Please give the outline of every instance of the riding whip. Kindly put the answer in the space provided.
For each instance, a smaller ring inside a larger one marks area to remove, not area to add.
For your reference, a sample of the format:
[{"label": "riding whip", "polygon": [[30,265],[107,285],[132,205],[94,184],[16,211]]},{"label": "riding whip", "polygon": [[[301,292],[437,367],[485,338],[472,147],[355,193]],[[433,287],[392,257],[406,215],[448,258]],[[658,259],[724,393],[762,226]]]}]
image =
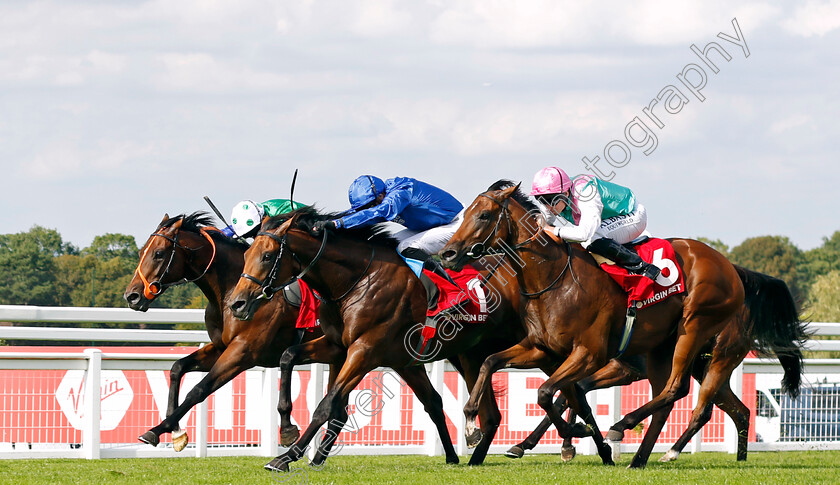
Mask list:
[{"label": "riding whip", "polygon": [[210,199],[209,196],[204,196],[204,199],[222,222],[225,226],[229,226],[228,222],[226,221],[224,217],[218,209]]}]

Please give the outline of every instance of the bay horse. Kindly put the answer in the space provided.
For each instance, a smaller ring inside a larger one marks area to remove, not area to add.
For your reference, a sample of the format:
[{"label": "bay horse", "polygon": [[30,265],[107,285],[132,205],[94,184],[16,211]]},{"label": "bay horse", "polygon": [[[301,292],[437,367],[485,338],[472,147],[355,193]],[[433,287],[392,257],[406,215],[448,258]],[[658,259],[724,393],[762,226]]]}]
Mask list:
[{"label": "bay horse", "polygon": [[[423,368],[409,350],[411,336],[425,320],[427,305],[426,292],[420,281],[395,251],[396,241],[377,226],[314,234],[312,229],[317,221],[334,219],[334,214],[322,214],[309,207],[263,221],[263,227],[246,254],[245,272],[227,302],[237,318],[249,319],[261,303],[259,296],[267,289],[280,287],[300,277],[322,296],[321,321],[324,337],[286,350],[280,362],[281,373],[286,376],[292,363],[306,362],[310,353],[343,355],[345,360],[333,384],[315,411],[309,425],[292,448],[266,465],[269,470],[288,470],[288,464],[301,458],[306,447],[324,423],[336,424],[339,431],[342,417],[338,414],[346,405],[349,394],[367,373],[378,367],[391,367],[413,388],[437,427],[448,463],[459,462],[446,426],[441,397],[432,386]],[[486,322],[465,325],[447,339],[438,338],[434,360],[451,357],[470,387],[474,383],[481,363],[489,355],[522,339],[524,335],[518,314],[519,291],[513,274],[497,270],[495,278],[504,283],[493,285],[499,303]],[[475,406],[481,416],[482,436],[470,460],[470,464],[481,464],[501,418],[490,389],[489,396]],[[574,427],[575,436],[594,436],[603,462],[612,463],[610,446],[604,443],[591,412],[579,411],[591,425]],[[334,440],[338,431],[328,431],[327,440]]]},{"label": "bay horse", "polygon": [[[529,368],[546,361],[556,361],[560,366],[538,390],[538,402],[564,438],[572,435],[572,430],[551,402],[556,392],[602,369],[617,352],[625,320],[626,296],[580,244],[548,240],[549,234],[542,231],[539,209],[510,181],[500,180],[483,193],[466,209],[462,225],[440,253],[443,265],[457,269],[489,247],[500,248],[518,257],[517,278],[524,296],[523,315],[528,337],[515,346],[489,357],[484,363],[465,409],[468,430],[474,426],[477,404],[490,385],[490,376],[501,367]],[[654,398],[612,426],[606,437],[611,441],[620,443],[626,429],[631,429],[648,416],[654,415],[642,443],[630,464],[631,468],[644,467],[674,403],[688,392],[688,376],[701,348],[735,320],[745,301],[745,288],[737,269],[724,257],[705,244],[688,239],[671,239],[678,263],[684,272],[686,291],[639,311],[635,330],[625,355],[645,354]],[[714,397],[742,358],[716,346],[701,386],[690,429],[697,423],[703,422]],[[788,324],[786,335],[796,336],[801,329],[798,317]],[[781,351],[797,349],[795,337]],[[750,293],[749,298],[759,301],[768,295]],[[760,325],[773,326],[775,317],[770,316]],[[566,396],[574,410],[576,404]]]},{"label": "bay horse", "polygon": [[[224,304],[225,297],[234,286],[242,271],[247,243],[226,237],[213,227],[210,217],[201,211],[189,215],[165,216],[140,251],[141,259],[124,295],[129,307],[138,311],[146,311],[153,300],[169,287],[190,282],[196,283],[208,301],[205,316],[205,323],[211,342],[174,363],[170,371],[170,383],[166,416],[162,422],[139,437],[140,441],[157,446],[161,434],[172,432],[174,449],[179,452],[189,443],[186,431],[180,430],[179,421],[193,407],[239,374],[255,366],[276,367],[282,354],[290,345],[315,339],[323,335],[318,327],[309,332],[295,328],[300,308],[287,302],[283,295],[272,299],[255,314],[253,322],[243,322],[233,317]],[[183,403],[178,404],[181,380],[184,374],[195,371],[208,372],[187,395]]]}]

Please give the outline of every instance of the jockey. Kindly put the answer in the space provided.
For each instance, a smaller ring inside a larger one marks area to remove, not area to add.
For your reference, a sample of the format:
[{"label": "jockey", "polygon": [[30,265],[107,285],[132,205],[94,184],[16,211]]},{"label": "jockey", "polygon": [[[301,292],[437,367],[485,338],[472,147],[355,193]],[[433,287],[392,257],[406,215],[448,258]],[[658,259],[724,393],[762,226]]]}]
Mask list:
[{"label": "jockey", "polygon": [[535,197],[546,221],[544,230],[570,242],[579,242],[590,252],[610,259],[634,274],[640,274],[655,281],[661,270],[656,266],[646,262],[635,252],[624,245],[639,237],[645,231],[647,220],[646,210],[636,199],[635,194],[628,188],[587,175],[581,175],[572,179],[562,170],[556,167],[546,167],[535,174],[530,195]]},{"label": "jockey", "polygon": [[350,228],[388,221],[403,225],[407,228],[393,235],[398,241],[398,252],[407,257],[424,261],[442,249],[461,224],[463,211],[463,205],[450,194],[434,186],[412,178],[398,177],[384,181],[377,177],[369,175],[364,175],[357,178],[349,188],[350,213],[338,219],[320,222],[314,230]]},{"label": "jockey", "polygon": [[267,216],[271,217],[289,212],[304,207],[304,204],[293,202],[287,199],[272,199],[262,203],[258,203],[251,200],[243,200],[237,203],[234,207],[231,214],[231,225],[227,227],[222,231],[231,238],[234,234],[240,238],[254,237],[258,232],[261,226],[262,219]]}]

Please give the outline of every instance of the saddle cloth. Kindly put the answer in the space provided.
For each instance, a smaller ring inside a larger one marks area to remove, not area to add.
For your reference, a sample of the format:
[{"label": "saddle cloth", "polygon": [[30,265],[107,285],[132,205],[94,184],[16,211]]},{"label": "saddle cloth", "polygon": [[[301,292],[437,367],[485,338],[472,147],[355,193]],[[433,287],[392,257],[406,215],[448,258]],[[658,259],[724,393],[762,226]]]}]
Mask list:
[{"label": "saddle cloth", "polygon": [[296,323],[296,328],[301,329],[311,329],[319,326],[320,324],[318,317],[318,313],[320,301],[316,296],[311,288],[300,278],[298,282],[300,286],[301,300],[300,309]]},{"label": "saddle cloth", "polygon": [[427,310],[427,317],[434,317],[445,311],[447,319],[455,319],[467,323],[478,323],[486,320],[488,314],[486,293],[484,288],[481,284],[482,278],[477,269],[467,264],[460,273],[447,269],[447,273],[458,286],[453,285],[450,281],[431,271],[424,269],[424,274],[439,288],[437,305],[433,308]]},{"label": "saddle cloth", "polygon": [[640,275],[631,274],[624,268],[609,262],[601,262],[601,266],[625,291],[628,295],[628,307],[644,308],[664,300],[673,295],[685,292],[684,277],[682,269],[678,266],[675,252],[669,241],[657,238],[649,238],[633,246],[643,260],[660,268],[661,272],[660,276],[654,281]]}]

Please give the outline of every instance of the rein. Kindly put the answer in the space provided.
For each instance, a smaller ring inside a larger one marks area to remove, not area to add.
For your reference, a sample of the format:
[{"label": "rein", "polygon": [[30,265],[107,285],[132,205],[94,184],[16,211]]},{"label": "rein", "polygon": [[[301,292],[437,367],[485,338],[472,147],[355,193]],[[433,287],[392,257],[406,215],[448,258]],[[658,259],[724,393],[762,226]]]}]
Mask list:
[{"label": "rein", "polygon": [[[261,231],[256,236],[267,236],[279,243],[280,247],[271,270],[266,278],[263,280],[242,272],[241,277],[253,282],[260,286],[261,293],[256,299],[264,299],[271,300],[276,293],[282,289],[300,279],[310,271],[321,258],[326,247],[329,231],[324,231],[324,235],[318,252],[308,265],[299,273],[288,280],[278,285],[273,286],[275,280],[276,280],[283,252],[287,245],[288,232],[281,237],[269,232]],[[358,279],[353,284],[350,288],[337,298],[328,300],[324,299],[321,300],[336,302],[344,298],[359,284],[366,274],[372,264],[375,254],[375,247],[372,246],[370,260]],[[289,251],[294,259],[302,266],[304,265],[290,248]]]},{"label": "rein", "polygon": [[[520,294],[527,298],[536,298],[553,289],[568,271],[574,276],[571,264],[572,254],[571,244],[546,231],[539,230],[529,238],[513,247],[514,251],[518,251],[537,240],[541,233],[545,232],[556,243],[565,245],[568,255],[566,263],[559,275],[545,288],[537,292],[529,293],[520,288]],[[508,206],[510,198],[506,198],[503,203],[494,198],[483,193],[479,195],[492,201],[501,207],[494,229],[485,241],[495,238],[501,223],[503,216],[507,223],[509,232],[511,228],[510,213]],[[485,243],[476,243],[470,250],[467,255],[471,257],[476,257],[476,247],[481,249],[480,254],[485,252]],[[494,273],[496,267],[489,277]]]},{"label": "rein", "polygon": [[[141,257],[135,272],[140,278],[144,285],[144,296],[149,300],[153,300],[163,292],[167,288],[197,281],[205,276],[215,261],[216,251],[216,247],[215,242],[209,234],[207,228],[200,228],[200,234],[208,240],[212,248],[212,255],[207,265],[202,273],[195,278],[189,279],[185,277],[180,280],[170,283],[162,283],[161,281],[168,273],[174,260],[176,247],[189,251],[196,251],[202,248],[188,248],[178,243],[180,231],[176,232],[175,236],[171,237],[159,232],[152,233],[149,238],[158,237],[164,238],[172,243],[172,247],[169,259],[163,272],[156,280],[149,282],[147,277],[143,273],[141,269],[144,260],[150,248],[148,244]],[[218,230],[213,227],[208,230]]]}]

